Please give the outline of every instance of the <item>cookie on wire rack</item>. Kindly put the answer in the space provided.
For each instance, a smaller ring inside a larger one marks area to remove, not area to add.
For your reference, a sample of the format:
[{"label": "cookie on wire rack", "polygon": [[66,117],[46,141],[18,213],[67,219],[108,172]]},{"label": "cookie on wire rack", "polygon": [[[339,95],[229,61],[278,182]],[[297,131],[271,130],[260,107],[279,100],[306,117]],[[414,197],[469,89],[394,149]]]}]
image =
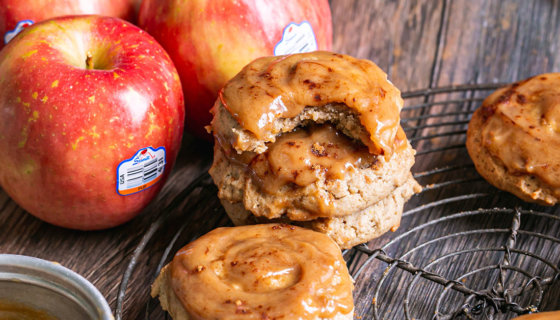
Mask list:
[{"label": "cookie on wire rack", "polygon": [[278,224],[267,224],[215,229],[178,251],[172,262],[165,266],[152,286],[152,297],[158,297],[163,309],[168,311],[174,320],[209,319],[298,319],[321,320],[353,320],[353,283],[339,248],[330,238],[320,233],[290,225]]},{"label": "cookie on wire rack", "polygon": [[260,58],[249,64],[224,87],[213,109],[214,117],[210,128],[215,137],[214,160],[210,173],[219,190],[218,195],[228,214],[235,224],[259,223],[279,221],[305,226],[330,235],[343,249],[365,242],[399,226],[403,204],[421,189],[410,173],[415,154],[400,125],[400,113],[403,103],[399,90],[387,80],[387,75],[372,62],[330,52],[313,52],[286,56]]},{"label": "cookie on wire rack", "polygon": [[518,82],[497,90],[485,99],[482,104],[474,113],[468,127],[466,146],[478,172],[489,182],[498,188],[512,193],[523,200],[544,205],[555,205],[560,197],[560,72],[540,75]]}]

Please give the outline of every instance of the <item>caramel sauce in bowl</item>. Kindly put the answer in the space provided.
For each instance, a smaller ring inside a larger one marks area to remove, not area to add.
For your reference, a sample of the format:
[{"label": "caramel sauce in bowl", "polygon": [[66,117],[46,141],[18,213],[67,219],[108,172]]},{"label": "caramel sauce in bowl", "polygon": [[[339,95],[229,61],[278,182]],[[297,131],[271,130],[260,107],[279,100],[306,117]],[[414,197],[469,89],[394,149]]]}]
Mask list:
[{"label": "caramel sauce in bowl", "polygon": [[44,311],[35,309],[23,304],[6,300],[7,301],[0,300],[0,320],[60,320]]},{"label": "caramel sauce in bowl", "polygon": [[0,254],[0,320],[23,319],[58,320],[114,320],[113,316],[105,299],[93,285],[76,273],[56,263],[28,256],[5,254]]}]

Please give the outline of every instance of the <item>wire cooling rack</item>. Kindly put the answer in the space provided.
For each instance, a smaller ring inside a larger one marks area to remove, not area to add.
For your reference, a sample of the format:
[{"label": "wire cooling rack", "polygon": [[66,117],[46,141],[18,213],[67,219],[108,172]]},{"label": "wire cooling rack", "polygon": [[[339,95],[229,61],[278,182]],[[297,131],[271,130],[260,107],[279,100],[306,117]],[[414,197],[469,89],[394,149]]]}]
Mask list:
[{"label": "wire cooling rack", "polygon": [[[478,175],[465,149],[466,130],[471,114],[488,94],[503,84],[475,84],[437,88],[403,93],[406,106],[401,114],[403,127],[417,153],[413,174],[423,186],[422,192],[411,199],[405,207],[400,228],[368,243],[343,252],[351,273],[355,280],[355,319],[510,319],[521,314],[560,308],[560,208],[556,207],[542,207],[524,202],[507,193],[495,189]],[[117,300],[116,318],[121,319],[128,286],[140,256],[147,255],[159,257],[159,264],[150,276],[154,278],[178,249],[193,239],[216,227],[230,224],[223,211],[216,196],[217,191],[207,174],[202,174],[175,198],[149,228],[135,250],[122,280]],[[169,319],[154,299],[147,301],[145,319]],[[145,252],[146,245],[162,233],[167,234],[168,241],[160,246],[159,252]],[[186,209],[177,210],[179,203],[186,203]]]}]

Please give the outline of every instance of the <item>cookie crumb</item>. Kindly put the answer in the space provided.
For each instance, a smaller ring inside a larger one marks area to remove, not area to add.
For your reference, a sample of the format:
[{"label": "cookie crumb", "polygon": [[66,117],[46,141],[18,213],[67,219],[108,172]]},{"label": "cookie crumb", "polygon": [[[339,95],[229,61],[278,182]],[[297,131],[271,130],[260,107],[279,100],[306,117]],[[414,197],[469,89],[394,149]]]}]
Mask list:
[{"label": "cookie crumb", "polygon": [[326,148],[320,144],[316,142],[312,145],[311,150],[311,152],[316,156],[318,157],[322,157],[327,156]]}]

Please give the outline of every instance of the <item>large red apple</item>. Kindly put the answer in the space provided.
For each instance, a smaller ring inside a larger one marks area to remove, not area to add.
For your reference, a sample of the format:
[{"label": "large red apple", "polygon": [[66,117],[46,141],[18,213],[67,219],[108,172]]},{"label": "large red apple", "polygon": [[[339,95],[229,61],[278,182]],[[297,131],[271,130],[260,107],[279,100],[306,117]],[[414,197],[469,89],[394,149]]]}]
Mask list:
[{"label": "large red apple", "polygon": [[332,43],[332,28],[330,8],[327,0],[192,0],[188,1],[176,0],[144,0],[141,6],[138,21],[139,25],[155,37],[169,53],[177,68],[182,81],[185,98],[187,130],[201,136],[205,135],[204,126],[209,124],[211,117],[209,111],[216,99],[218,90],[248,63],[258,57],[316,50],[330,50]]},{"label": "large red apple", "polygon": [[0,179],[1,186],[14,200],[30,213],[52,224],[75,229],[99,229],[115,226],[132,218],[153,199],[162,186],[171,169],[179,149],[183,130],[184,112],[182,92],[177,72],[163,48],[143,30],[121,19],[97,16],[61,17],[39,23],[26,29],[0,52]]},{"label": "large red apple", "polygon": [[36,23],[54,17],[67,15],[90,14],[96,14],[117,17],[130,20],[134,17],[134,0],[0,0],[0,34],[2,38],[0,41],[0,49],[20,31],[32,23]]}]

